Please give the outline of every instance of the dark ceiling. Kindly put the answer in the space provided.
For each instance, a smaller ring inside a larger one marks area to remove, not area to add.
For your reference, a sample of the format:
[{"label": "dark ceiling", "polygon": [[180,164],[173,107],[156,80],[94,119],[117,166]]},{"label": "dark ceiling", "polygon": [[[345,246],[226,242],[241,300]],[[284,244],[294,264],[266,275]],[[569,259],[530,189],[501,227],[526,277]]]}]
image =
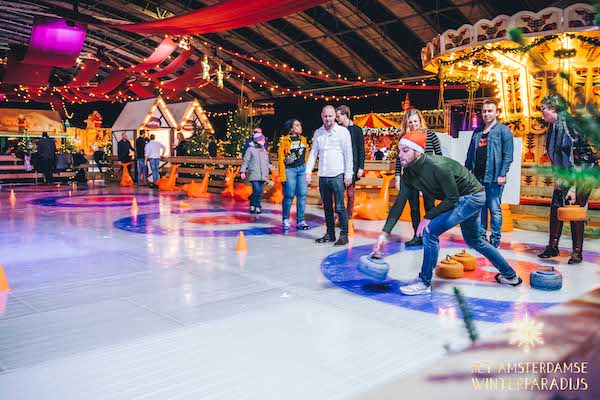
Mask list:
[{"label": "dark ceiling", "polygon": [[[549,6],[565,7],[577,1],[554,2],[534,0],[513,1],[409,0],[333,0],[300,13],[245,28],[194,37],[197,43],[208,43],[207,47],[202,46],[188,62],[189,66],[202,58],[202,52],[217,46],[275,63],[287,64],[296,68],[352,78],[393,80],[424,75],[420,61],[420,49],[437,34],[484,18],[491,19],[500,14],[511,15],[521,10],[537,11]],[[3,56],[21,45],[28,45],[34,15],[50,15],[87,22],[114,21],[142,22],[182,14],[218,3],[222,0],[199,1],[195,0],[165,1],[82,0],[78,1],[44,0],[26,1],[0,1],[0,52]],[[126,67],[137,64],[153,52],[162,36],[142,36],[112,28],[89,25],[83,51],[96,56],[102,55],[113,63]],[[364,89],[333,88],[333,84],[276,70],[234,57],[222,51],[216,51],[216,57],[250,76],[286,88],[297,89],[318,94],[340,89],[344,94],[365,93]],[[277,95],[267,87],[243,81],[234,73],[225,83],[226,97],[239,96],[243,87],[245,97],[254,101],[272,100]],[[186,95],[200,98],[206,104],[224,103],[223,98],[214,97],[214,92],[195,88]],[[51,84],[61,85],[70,81],[75,70],[54,68]],[[100,79],[110,71],[101,70]]]}]

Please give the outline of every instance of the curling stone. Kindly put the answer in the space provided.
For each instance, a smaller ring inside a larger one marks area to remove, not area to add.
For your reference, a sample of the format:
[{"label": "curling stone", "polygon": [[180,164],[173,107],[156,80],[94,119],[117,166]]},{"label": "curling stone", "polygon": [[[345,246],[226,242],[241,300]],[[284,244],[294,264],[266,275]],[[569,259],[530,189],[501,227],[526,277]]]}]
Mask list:
[{"label": "curling stone", "polygon": [[562,275],[555,271],[554,267],[549,267],[549,270],[541,269],[531,272],[530,277],[530,283],[531,287],[535,289],[549,291],[560,290],[562,287]]},{"label": "curling stone", "polygon": [[558,208],[557,215],[558,220],[567,222],[574,221],[586,221],[586,208],[582,207],[578,205],[565,205],[565,206]]},{"label": "curling stone", "polygon": [[358,267],[358,271],[367,276],[373,279],[382,281],[385,280],[389,271],[389,266],[387,262],[380,258],[373,257],[372,252],[371,254],[362,256],[360,258]]},{"label": "curling stone", "polygon": [[476,269],[476,258],[468,253],[464,250],[460,253],[458,253],[451,257],[453,259],[457,261],[463,265],[464,269],[464,271],[472,271]]},{"label": "curling stone", "polygon": [[453,279],[462,278],[464,275],[464,266],[459,262],[451,258],[450,255],[447,255],[446,259],[440,261],[436,266],[435,271],[435,275],[441,278],[448,279]]}]

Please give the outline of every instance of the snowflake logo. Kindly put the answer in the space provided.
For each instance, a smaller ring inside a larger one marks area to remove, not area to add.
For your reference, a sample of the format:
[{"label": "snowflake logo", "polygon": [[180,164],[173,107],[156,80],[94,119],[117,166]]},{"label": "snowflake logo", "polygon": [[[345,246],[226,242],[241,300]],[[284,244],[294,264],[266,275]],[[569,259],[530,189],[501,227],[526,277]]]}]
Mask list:
[{"label": "snowflake logo", "polygon": [[522,348],[527,353],[534,347],[539,344],[543,344],[542,333],[543,324],[534,320],[529,318],[527,312],[522,320],[515,320],[511,325],[511,337],[509,343],[512,344],[517,344],[519,348]]}]

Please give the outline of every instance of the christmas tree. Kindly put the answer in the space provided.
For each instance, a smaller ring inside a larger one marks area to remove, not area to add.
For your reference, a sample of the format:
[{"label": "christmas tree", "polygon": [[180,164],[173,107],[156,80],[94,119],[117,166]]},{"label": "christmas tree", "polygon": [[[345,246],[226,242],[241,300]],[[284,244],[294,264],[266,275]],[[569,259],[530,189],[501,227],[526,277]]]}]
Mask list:
[{"label": "christmas tree", "polygon": [[187,148],[189,156],[201,157],[205,157],[209,156],[208,147],[209,140],[209,136],[208,131],[198,126],[194,125],[194,132],[191,137],[187,141]]},{"label": "christmas tree", "polygon": [[227,133],[225,139],[217,142],[218,152],[225,156],[234,157],[243,157],[242,153],[246,139],[251,138],[253,129],[261,124],[261,119],[255,119],[249,116],[240,107],[236,112],[229,116],[227,122]]}]

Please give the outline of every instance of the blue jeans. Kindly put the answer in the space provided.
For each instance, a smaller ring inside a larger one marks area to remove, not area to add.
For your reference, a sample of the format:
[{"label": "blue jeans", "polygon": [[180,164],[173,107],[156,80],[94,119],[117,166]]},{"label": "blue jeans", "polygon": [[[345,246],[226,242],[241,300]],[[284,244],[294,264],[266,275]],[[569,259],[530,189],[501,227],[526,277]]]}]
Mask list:
[{"label": "blue jeans", "polygon": [[430,223],[427,230],[423,233],[424,256],[422,267],[419,277],[425,285],[430,286],[433,271],[438,261],[439,245],[439,236],[459,223],[466,244],[480,253],[488,259],[500,272],[504,276],[508,279],[514,278],[517,274],[500,254],[497,249],[483,239],[479,232],[480,226],[481,209],[486,202],[486,193],[484,191],[471,195],[461,196],[458,203],[455,208],[437,216]]},{"label": "blue jeans", "polygon": [[153,183],[156,184],[156,180],[160,179],[159,169],[160,159],[156,158],[157,159],[149,159],[149,163],[151,171],[151,175],[153,179]]},{"label": "blue jeans", "polygon": [[343,177],[345,175],[341,174],[334,177],[319,177],[319,187],[320,193],[323,203],[327,229],[327,233],[331,236],[335,236],[335,223],[333,207],[333,202],[335,199],[335,208],[339,218],[340,228],[340,235],[347,236],[348,232],[348,216],[344,201],[345,191],[345,187]]},{"label": "blue jeans", "polygon": [[263,193],[264,181],[251,181],[252,189],[253,189],[252,193],[250,197],[250,206],[259,207],[261,206],[261,202]]},{"label": "blue jeans", "polygon": [[136,160],[137,172],[137,183],[140,184],[142,183],[142,176],[144,176],[146,180],[147,183],[148,179],[148,170],[144,158],[137,158]]},{"label": "blue jeans", "polygon": [[501,213],[501,201],[504,185],[499,185],[496,183],[484,183],[483,185],[485,189],[486,197],[486,202],[481,211],[481,228],[480,233],[485,240],[488,224],[488,208],[490,213],[490,228],[491,232],[490,239],[490,243],[495,244],[499,244],[501,239],[502,211]]},{"label": "blue jeans", "polygon": [[286,180],[283,184],[284,193],[283,208],[283,219],[290,219],[290,212],[294,196],[297,198],[297,215],[296,220],[298,223],[304,221],[305,215],[306,199],[308,188],[308,184],[305,175],[305,165],[291,168],[289,167],[286,168]]}]

